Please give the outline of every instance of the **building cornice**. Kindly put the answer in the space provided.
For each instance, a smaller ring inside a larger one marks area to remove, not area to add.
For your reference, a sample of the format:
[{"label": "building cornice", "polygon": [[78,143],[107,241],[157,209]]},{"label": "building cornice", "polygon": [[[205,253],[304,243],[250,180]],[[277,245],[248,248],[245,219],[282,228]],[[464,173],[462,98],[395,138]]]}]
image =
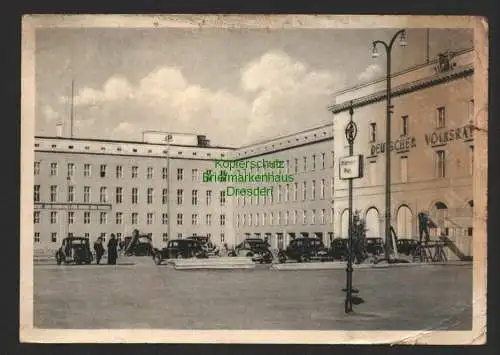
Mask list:
[{"label": "building cornice", "polygon": [[[472,75],[474,71],[473,66],[470,65],[466,67],[463,67],[458,70],[438,74],[431,77],[400,85],[392,89],[391,97],[396,97],[420,90],[438,85],[447,82]],[[338,104],[329,106],[328,110],[335,114],[349,110],[350,107],[357,108],[385,100],[387,96],[386,90],[384,89],[375,93]]]}]

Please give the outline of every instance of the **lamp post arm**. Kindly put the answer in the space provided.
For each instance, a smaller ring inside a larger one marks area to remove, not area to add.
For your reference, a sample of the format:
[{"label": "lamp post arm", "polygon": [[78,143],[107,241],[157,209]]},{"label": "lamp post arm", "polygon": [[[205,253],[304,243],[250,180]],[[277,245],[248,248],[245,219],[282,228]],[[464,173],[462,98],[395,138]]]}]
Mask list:
[{"label": "lamp post arm", "polygon": [[395,41],[398,36],[405,32],[405,29],[402,29],[400,30],[394,34],[394,35],[391,40],[389,45],[388,46],[389,51],[391,50],[393,45]]},{"label": "lamp post arm", "polygon": [[387,54],[388,52],[389,54],[390,49],[387,43],[383,41],[379,40],[377,40],[372,42],[373,47],[375,47],[379,44],[383,46],[385,49]]}]

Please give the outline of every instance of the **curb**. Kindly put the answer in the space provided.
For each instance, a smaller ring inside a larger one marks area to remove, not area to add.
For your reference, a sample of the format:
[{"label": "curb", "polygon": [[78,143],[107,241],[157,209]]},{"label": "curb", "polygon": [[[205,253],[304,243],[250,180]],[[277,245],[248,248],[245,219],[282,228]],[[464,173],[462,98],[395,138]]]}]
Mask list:
[{"label": "curb", "polygon": [[[290,263],[288,264],[273,264],[270,269],[280,271],[309,270],[343,270],[347,267],[347,263],[311,263],[305,264],[299,263]],[[353,265],[353,270],[366,269],[382,269],[393,268],[416,267],[450,266],[463,266],[472,265],[472,262],[438,262],[434,263],[417,263],[377,264],[367,264]]]}]

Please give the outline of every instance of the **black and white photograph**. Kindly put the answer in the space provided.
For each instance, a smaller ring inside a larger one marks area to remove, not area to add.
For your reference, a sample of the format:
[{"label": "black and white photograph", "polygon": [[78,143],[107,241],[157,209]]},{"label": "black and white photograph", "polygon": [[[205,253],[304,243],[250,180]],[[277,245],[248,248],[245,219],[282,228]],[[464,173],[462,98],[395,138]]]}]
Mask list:
[{"label": "black and white photograph", "polygon": [[22,56],[22,125],[20,337],[22,342],[162,342],[484,344],[486,335],[486,240],[487,146],[487,23],[481,18],[444,16],[214,15],[30,15],[23,17]]}]

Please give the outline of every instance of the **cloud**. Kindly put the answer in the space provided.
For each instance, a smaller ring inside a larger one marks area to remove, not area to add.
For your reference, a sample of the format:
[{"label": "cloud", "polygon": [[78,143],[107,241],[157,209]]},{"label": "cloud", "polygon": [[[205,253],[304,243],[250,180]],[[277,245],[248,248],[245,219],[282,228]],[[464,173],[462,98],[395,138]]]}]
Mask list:
[{"label": "cloud", "polygon": [[[189,82],[178,67],[165,66],[156,68],[134,84],[122,76],[112,76],[99,88],[85,87],[78,91],[74,99],[76,116],[82,120],[78,135],[103,137],[104,132],[109,132],[111,139],[139,139],[141,131],[149,129],[204,134],[216,145],[230,145],[235,146],[264,138],[272,137],[305,128],[331,120],[331,115],[326,108],[330,103],[336,78],[333,72],[311,70],[305,63],[295,60],[283,52],[273,51],[264,54],[249,63],[241,69],[239,83],[244,94],[239,96],[227,90],[214,90]],[[65,97],[60,100],[66,103],[69,98]],[[84,124],[90,117],[92,124]]]},{"label": "cloud", "polygon": [[59,113],[54,110],[51,105],[45,105],[42,111],[47,123],[51,123],[60,118],[60,117]]},{"label": "cloud", "polygon": [[361,81],[368,81],[372,80],[376,78],[382,74],[382,68],[377,64],[369,64],[363,72],[358,75],[358,79]]}]

